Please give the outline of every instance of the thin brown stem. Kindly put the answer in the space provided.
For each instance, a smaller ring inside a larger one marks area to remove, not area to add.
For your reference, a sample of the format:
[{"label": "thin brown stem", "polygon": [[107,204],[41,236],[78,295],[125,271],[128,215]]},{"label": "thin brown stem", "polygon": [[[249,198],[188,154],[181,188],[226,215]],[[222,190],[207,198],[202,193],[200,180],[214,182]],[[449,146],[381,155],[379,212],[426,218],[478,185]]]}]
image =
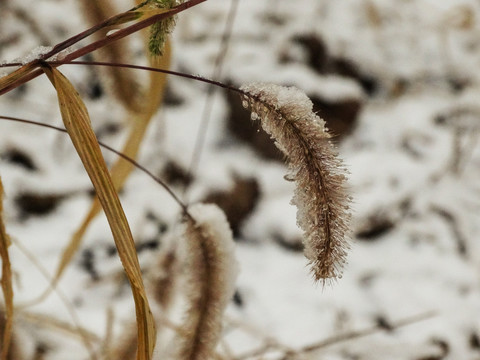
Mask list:
[{"label": "thin brown stem", "polygon": [[[181,208],[184,214],[190,218],[192,218],[188,212],[187,207],[173,191],[165,182],[156,176],[150,171],[138,162],[119,151],[100,141],[98,141],[99,145],[104,148],[112,152],[121,157],[125,160],[129,162],[137,168],[146,174],[166,190],[169,194],[177,203]],[[4,116],[0,115],[0,119],[22,123],[26,124],[39,126],[51,129],[65,133],[67,132],[66,129],[52,125],[39,122],[31,120],[14,117]]]},{"label": "thin brown stem", "polygon": [[[74,325],[72,332],[80,336],[81,339],[90,356],[90,359],[96,360],[98,357],[95,352],[92,342],[93,340],[97,340],[82,327],[79,317],[73,305],[66,295],[62,292],[60,288],[52,286],[52,278],[48,272],[40,263],[32,252],[17,239],[13,239],[13,243],[28,259],[36,268],[39,272],[50,284],[64,306],[73,321]],[[28,314],[24,311],[22,311],[23,316]],[[20,309],[25,306],[19,305],[21,306],[16,305]]]},{"label": "thin brown stem", "polygon": [[[56,67],[62,65],[74,65],[97,66],[116,67],[163,73],[188,79],[201,82],[225,89],[236,93],[240,95],[262,103],[267,107],[270,107],[257,96],[248,93],[239,88],[200,76],[186,73],[140,65],[108,62],[94,61],[87,61],[75,60],[67,61],[65,60],[51,61],[46,62],[53,67]],[[0,67],[7,67],[20,66],[20,63],[9,63],[5,64],[0,64]],[[2,93],[0,90],[0,96]]]},{"label": "thin brown stem", "polygon": [[[275,343],[267,343],[256,349],[246,353],[236,356],[234,360],[244,360],[264,355],[271,350],[280,351],[284,354],[280,357],[276,359],[281,360],[291,360],[298,359],[298,356],[302,354],[307,354],[321,349],[330,346],[344,342],[372,335],[384,331],[382,327],[375,325],[375,326],[330,337],[320,341],[307,345],[295,350],[288,350],[282,349]],[[425,313],[409,317],[390,324],[390,329],[393,330],[414,324],[431,318],[438,315],[436,311],[431,311]]]},{"label": "thin brown stem", "polygon": [[[65,56],[63,61],[70,61],[78,58],[138,31],[164,19],[165,19],[208,0],[190,0],[179,5],[167,11],[152,16],[146,19],[119,30],[114,33],[81,48]],[[29,63],[30,66],[39,67],[41,62],[57,54],[97,31],[113,24],[124,16],[126,12],[113,17],[82,32],[58,44],[50,51]],[[8,86],[0,90],[0,96],[37,77],[43,73],[41,69],[36,69],[23,76]]]},{"label": "thin brown stem", "polygon": [[[210,85],[207,90],[207,97],[204,106],[200,122],[199,130],[197,134],[189,167],[187,173],[187,177],[191,177],[197,170],[200,162],[208,128],[214,101],[214,92],[216,87]],[[234,21],[238,10],[239,0],[231,0],[230,7],[227,17],[224,31],[213,69],[212,75],[212,79],[219,80],[222,76],[224,60],[228,50],[233,29]],[[185,185],[183,192],[185,194],[187,189]]]},{"label": "thin brown stem", "polygon": [[66,65],[75,65],[98,66],[118,67],[163,73],[202,82],[208,84],[212,85],[246,96],[253,97],[240,89],[214,80],[209,79],[199,76],[170,70],[162,69],[151,67],[132,64],[126,64],[105,62],[95,61],[67,61],[64,60],[60,61],[49,61],[48,63],[53,66]]},{"label": "thin brown stem", "polygon": [[[295,359],[295,355],[309,353],[335,344],[371,335],[383,331],[383,328],[377,325],[372,327],[335,336],[326,339],[303,347],[292,353],[287,354],[282,360],[286,360]],[[422,321],[429,319],[437,315],[435,311],[431,311],[426,313],[405,318],[394,323],[390,324],[390,329],[394,330],[403,327]]]}]

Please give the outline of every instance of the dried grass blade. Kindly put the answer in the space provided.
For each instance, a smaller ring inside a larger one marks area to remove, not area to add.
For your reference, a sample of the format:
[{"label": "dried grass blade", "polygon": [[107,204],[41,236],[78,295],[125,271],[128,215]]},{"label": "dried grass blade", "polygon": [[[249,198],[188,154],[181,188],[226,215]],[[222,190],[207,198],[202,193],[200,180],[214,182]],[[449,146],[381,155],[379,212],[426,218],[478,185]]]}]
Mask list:
[{"label": "dried grass blade", "polygon": [[[121,152],[132,158],[136,158],[148,126],[153,116],[158,110],[163,99],[166,87],[167,74],[162,73],[150,72],[150,83],[148,93],[145,98],[142,112],[134,114],[133,122],[129,137]],[[111,172],[114,183],[117,189],[121,188],[131,172],[133,168],[132,164],[120,158],[112,167]],[[170,65],[171,50],[170,41],[166,41],[165,52],[163,56],[154,56],[150,57],[150,63],[153,68],[169,69]]]},{"label": "dried grass blade", "polygon": [[[106,71],[112,84],[109,88],[119,101],[128,109],[135,112],[139,110],[141,105],[140,100],[139,84],[135,80],[131,71],[118,69],[110,66]],[[97,1],[89,2],[81,1],[80,4],[86,19],[92,26],[99,23],[115,14],[116,10],[111,0]],[[126,62],[129,54],[128,43],[128,39],[122,39],[112,43],[105,47],[98,50],[93,56],[99,55],[99,57],[109,62]],[[95,34],[95,39],[100,39],[106,35],[107,29]]]},{"label": "dried grass blade", "polygon": [[137,360],[151,359],[155,343],[155,329],[154,322],[144,288],[142,276],[132,235],[125,215],[101,152],[98,142],[92,129],[88,113],[83,102],[71,83],[57,70],[46,64],[42,64],[42,68],[56,89],[63,121],[74,146],[93,184],[110,226],[118,252],[127,276],[130,282],[135,303],[138,335],[138,351]]},{"label": "dried grass blade", "polygon": [[11,244],[10,239],[6,232],[5,226],[3,220],[3,185],[0,178],[0,256],[2,260],[2,272],[1,283],[5,304],[5,326],[3,332],[2,347],[0,356],[2,360],[6,360],[9,353],[11,338],[12,340],[13,324],[13,314],[14,310],[13,301],[13,296],[12,277],[11,266],[8,249]]},{"label": "dried grass blade", "polygon": [[[145,109],[143,113],[134,115],[134,119],[129,137],[121,152],[131,158],[136,158],[146,131],[152,117],[159,107],[162,100],[166,85],[166,74],[160,73],[151,73],[150,78],[150,89],[148,95]],[[102,208],[98,199],[96,196],[87,215],[80,226],[74,234],[70,242],[62,255],[61,260],[54,277],[54,284],[57,282],[77,251],[82,241],[83,237],[91,222],[96,216]],[[128,162],[120,157],[114,164],[110,172],[115,189],[118,191],[122,188],[133,169],[132,163]],[[161,68],[168,68],[170,61],[170,46],[167,41],[166,50],[164,56],[152,58],[152,65]],[[43,299],[51,292],[48,290],[39,297]]]},{"label": "dried grass blade", "polygon": [[66,268],[71,261],[78,250],[81,244],[84,235],[90,223],[95,217],[102,208],[100,203],[96,197],[92,206],[92,207],[81,225],[75,232],[66,248],[64,250],[60,259],[60,262],[52,281],[51,287],[43,294],[39,297],[39,301],[45,298],[49,294],[61,277]]},{"label": "dried grass blade", "polygon": [[[95,353],[94,347],[90,336],[87,330],[83,328],[75,310],[74,306],[63,292],[57,288],[52,288],[56,293],[61,302],[63,303],[66,310],[70,315],[71,319],[73,322],[73,326],[67,326],[79,336],[85,348],[90,355],[90,359],[97,360],[98,358]],[[17,239],[13,239],[12,243],[14,244],[17,249],[21,251],[26,258],[31,262],[42,276],[52,284],[52,280],[48,272],[38,260],[32,252]],[[31,304],[17,304],[16,308],[20,310],[21,314],[24,318],[27,313],[24,308]],[[49,322],[45,322],[46,325]]]},{"label": "dried grass blade", "polygon": [[24,76],[25,76],[34,70],[35,66],[30,63],[23,66],[7,75],[0,78],[0,92],[8,88],[12,85],[18,80]]},{"label": "dried grass blade", "polygon": [[[79,328],[68,323],[60,319],[56,318],[49,314],[49,315],[27,311],[19,311],[18,316],[27,321],[35,325],[44,329],[50,329],[61,333],[69,336],[73,338],[77,338],[79,337],[93,343],[100,343],[101,339],[98,335],[91,331],[85,328]],[[92,352],[91,359],[97,359],[97,357],[94,357]]]}]

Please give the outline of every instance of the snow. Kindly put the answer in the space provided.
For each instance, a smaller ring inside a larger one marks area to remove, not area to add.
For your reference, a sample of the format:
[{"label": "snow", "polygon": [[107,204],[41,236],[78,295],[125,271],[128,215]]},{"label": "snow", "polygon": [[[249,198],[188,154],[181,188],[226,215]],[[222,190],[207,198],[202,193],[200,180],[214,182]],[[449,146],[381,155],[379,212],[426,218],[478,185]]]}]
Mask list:
[{"label": "snow", "polygon": [[[474,340],[480,336],[480,244],[480,207],[478,125],[480,43],[479,38],[480,3],[473,0],[413,0],[407,1],[381,0],[324,1],[314,0],[241,0],[221,80],[239,85],[255,82],[293,86],[312,96],[333,102],[351,98],[362,104],[354,129],[339,142],[339,152],[349,171],[349,190],[353,198],[352,244],[342,279],[324,288],[312,282],[300,245],[302,231],[296,226],[294,207],[289,204],[295,185],[283,179],[286,169],[283,163],[267,160],[229,133],[227,121],[229,110],[223,94],[217,93],[201,161],[188,190],[173,184],[173,190],[185,200],[198,201],[214,190],[229,190],[237,176],[255,178],[260,188],[259,202],[243,223],[234,249],[240,270],[236,285],[236,300],[226,310],[224,340],[234,357],[274,343],[263,359],[281,359],[285,348],[298,349],[336,335],[378,326],[379,319],[393,326],[400,320],[434,312],[434,316],[391,331],[383,329],[371,335],[325,347],[304,355],[309,359],[345,360],[350,359],[478,359],[480,351]],[[65,134],[5,121],[0,123],[0,174],[5,187],[5,218],[9,234],[30,250],[52,276],[62,251],[89,209],[91,186]],[[59,284],[84,326],[102,338],[105,334],[107,308],[114,308],[114,338],[119,340],[124,325],[134,319],[131,293],[123,279],[106,221],[101,215],[94,220],[77,255]],[[26,1],[0,3],[0,61],[32,61],[62,40],[87,28],[74,1]],[[142,146],[139,162],[158,175],[168,159],[187,170],[191,160],[207,91],[205,84],[169,77],[170,92],[181,100],[179,105],[166,105],[155,117]],[[120,196],[138,244],[153,243],[152,247],[139,253],[141,265],[147,275],[177,229],[182,210],[156,183],[139,171],[133,172]],[[210,0],[179,15],[173,38],[173,69],[205,76],[211,76],[230,1]],[[73,82],[86,102],[96,131],[114,124],[117,130],[100,137],[118,150],[127,136],[126,115],[121,104],[104,93],[97,100],[87,95],[93,84],[100,80],[98,68],[61,66],[60,70]],[[61,124],[55,93],[47,80],[40,78],[0,98],[1,115],[22,117],[57,125]],[[44,325],[39,327],[21,315],[19,308],[17,328],[27,358],[33,354],[38,339],[48,345],[45,360],[85,359],[89,357],[77,337]],[[49,284],[14,242],[11,248],[16,302],[22,304],[37,297]],[[19,194],[57,195],[61,198],[50,212],[24,215],[18,203]],[[312,35],[323,40],[329,59],[324,68],[309,65],[310,49],[294,39],[298,35]],[[27,310],[73,323],[58,295],[52,294],[47,300]],[[353,62],[362,78],[339,74],[335,59]],[[35,171],[10,158],[14,149],[33,161]],[[201,208],[197,214],[206,220],[218,217]],[[33,24],[20,17],[21,11],[35,15]],[[459,151],[454,148],[457,128],[461,128]],[[140,54],[133,53],[132,63],[145,63]],[[373,90],[360,81],[373,78]],[[287,103],[293,99],[290,89],[283,94]],[[91,253],[93,270],[88,270],[87,254]],[[116,158],[104,151],[109,164]],[[441,343],[447,344],[447,354],[442,355]],[[458,173],[451,162],[460,159]],[[132,5],[124,0],[122,10]]]},{"label": "snow", "polygon": [[25,65],[26,64],[34,60],[38,59],[43,55],[47,54],[49,52],[54,48],[50,46],[39,46],[34,49],[28,54],[22,58],[21,59],[21,63]]}]

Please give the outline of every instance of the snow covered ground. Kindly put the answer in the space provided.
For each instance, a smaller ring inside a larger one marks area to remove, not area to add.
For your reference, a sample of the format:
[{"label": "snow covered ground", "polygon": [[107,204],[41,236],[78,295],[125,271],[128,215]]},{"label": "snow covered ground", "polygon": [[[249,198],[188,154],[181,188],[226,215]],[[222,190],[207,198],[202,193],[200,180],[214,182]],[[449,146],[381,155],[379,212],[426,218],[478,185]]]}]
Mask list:
[{"label": "snow covered ground", "polygon": [[[218,350],[228,359],[256,359],[401,360],[480,359],[480,151],[477,141],[480,119],[480,2],[472,0],[350,0],[240,0],[221,80],[238,86],[255,81],[297,86],[311,97],[318,112],[338,135],[339,152],[350,172],[349,185],[353,201],[352,245],[342,280],[324,288],[313,283],[301,251],[301,231],[296,227],[295,208],[289,204],[294,184],[284,180],[285,167],[249,120],[249,113],[238,108],[239,100],[217,90],[196,174],[184,195],[191,202],[213,197],[232,210],[233,217],[246,208],[235,228],[237,257],[240,268],[236,294],[227,312],[223,345]],[[87,212],[91,199],[91,185],[67,137],[54,131],[5,121],[0,123],[0,172],[5,188],[7,230],[15,240],[24,245],[51,275],[63,248]],[[73,305],[82,325],[101,337],[105,334],[107,309],[114,309],[115,335],[134,315],[128,284],[120,276],[120,267],[106,221],[99,216],[88,230],[83,246],[58,286]],[[207,93],[205,84],[170,77],[168,101],[151,124],[138,161],[156,174],[164,175],[167,162],[188,170],[195,148],[196,136],[205,125],[201,120]],[[74,0],[0,1],[0,60],[20,59],[39,46],[50,46],[87,28]],[[133,173],[120,196],[139,247],[139,258],[147,274],[155,271],[155,262],[178,223],[179,208],[164,190],[138,170]],[[174,53],[172,69],[211,78],[231,1],[210,0],[179,15],[173,38]],[[124,108],[98,84],[98,68],[65,66],[60,69],[71,79],[85,100],[100,139],[118,149],[127,135]],[[19,117],[61,125],[55,94],[46,79],[40,78],[0,98],[0,115]],[[46,359],[84,359],[88,356],[77,338],[45,321],[39,325],[32,316],[19,317],[20,338],[28,355],[43,347]],[[20,305],[38,296],[49,283],[16,244],[11,247],[15,282],[15,301]],[[25,311],[68,322],[72,319],[58,295],[52,294],[47,300]],[[327,345],[320,342],[338,335],[377,328],[372,334]],[[181,176],[172,188],[182,194]],[[119,8],[128,9],[131,3],[122,0]],[[116,158],[105,152],[109,164]]]}]

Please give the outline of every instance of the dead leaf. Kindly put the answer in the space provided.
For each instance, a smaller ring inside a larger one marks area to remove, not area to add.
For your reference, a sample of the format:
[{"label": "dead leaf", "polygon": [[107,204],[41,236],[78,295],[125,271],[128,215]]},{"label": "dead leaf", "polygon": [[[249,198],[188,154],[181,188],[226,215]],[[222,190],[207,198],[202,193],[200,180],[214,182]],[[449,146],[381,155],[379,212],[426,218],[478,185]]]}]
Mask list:
[{"label": "dead leaf", "polygon": [[56,69],[45,63],[41,67],[56,89],[61,113],[65,127],[80,158],[93,184],[100,202],[108,220],[118,252],[127,276],[130,282],[135,303],[137,321],[138,345],[137,360],[146,360],[152,358],[156,337],[154,321],[145,292],[143,281],[132,234],[118,196],[104,160],[98,142],[92,129],[88,112],[83,102],[71,83]]},{"label": "dead leaf", "polygon": [[3,222],[3,185],[0,178],[0,256],[2,260],[2,270],[1,285],[4,297],[5,305],[5,313],[6,317],[5,322],[5,327],[3,333],[2,347],[0,356],[2,360],[6,360],[9,352],[9,349],[12,336],[13,326],[13,313],[14,309],[13,304],[13,296],[12,277],[11,266],[8,249],[11,243],[9,237],[6,232],[5,226]]}]

